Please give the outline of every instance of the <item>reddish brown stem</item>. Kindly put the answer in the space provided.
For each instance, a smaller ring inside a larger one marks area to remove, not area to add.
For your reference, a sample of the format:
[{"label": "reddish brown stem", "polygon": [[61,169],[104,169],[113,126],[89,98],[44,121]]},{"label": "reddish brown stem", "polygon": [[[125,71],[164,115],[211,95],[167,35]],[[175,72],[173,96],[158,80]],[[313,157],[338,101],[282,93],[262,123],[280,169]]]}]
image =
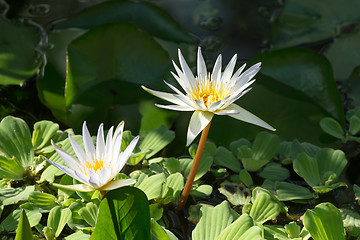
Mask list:
[{"label": "reddish brown stem", "polygon": [[100,191],[101,197],[102,200],[106,194],[106,191]]},{"label": "reddish brown stem", "polygon": [[188,177],[183,191],[181,197],[177,210],[181,211],[184,209],[186,202],[190,193],[195,176],[200,162],[205,145],[209,130],[210,129],[211,121],[210,121],[208,125],[203,129],[198,147],[196,153],[193,163],[193,164]]}]

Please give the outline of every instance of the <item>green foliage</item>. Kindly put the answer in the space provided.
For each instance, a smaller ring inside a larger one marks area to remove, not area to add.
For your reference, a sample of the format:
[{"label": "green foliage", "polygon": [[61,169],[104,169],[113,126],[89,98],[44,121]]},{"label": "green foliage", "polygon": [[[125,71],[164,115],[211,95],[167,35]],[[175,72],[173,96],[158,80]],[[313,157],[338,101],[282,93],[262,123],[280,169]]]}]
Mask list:
[{"label": "green foliage", "polygon": [[17,230],[16,229],[16,233],[15,240],[21,240],[25,239],[29,240],[33,239],[33,237],[29,221],[24,210],[22,210],[21,213]]},{"label": "green foliage", "polygon": [[341,240],[345,239],[345,232],[340,212],[335,206],[330,203],[321,203],[311,210],[307,210],[303,218],[303,222],[304,226],[309,232],[311,236],[314,240]]},{"label": "green foliage", "polygon": [[293,167],[296,173],[302,177],[314,190],[320,193],[325,193],[330,191],[336,188],[344,185],[344,183],[336,183],[337,179],[340,175],[347,163],[345,155],[341,150],[325,149],[320,149],[314,158],[310,157],[304,153],[299,155],[295,161],[294,159]]},{"label": "green foliage", "polygon": [[94,231],[90,239],[94,240],[107,238],[108,239],[151,239],[150,234],[150,217],[149,213],[148,200],[143,192],[136,188],[130,187],[124,187],[108,192],[105,196],[100,205],[97,223]]},{"label": "green foliage", "polygon": [[68,208],[63,209],[59,206],[52,208],[49,214],[47,222],[47,227],[44,228],[44,232],[46,239],[50,240],[55,239],[59,236],[66,224],[71,218],[72,217],[72,213],[70,209]]}]

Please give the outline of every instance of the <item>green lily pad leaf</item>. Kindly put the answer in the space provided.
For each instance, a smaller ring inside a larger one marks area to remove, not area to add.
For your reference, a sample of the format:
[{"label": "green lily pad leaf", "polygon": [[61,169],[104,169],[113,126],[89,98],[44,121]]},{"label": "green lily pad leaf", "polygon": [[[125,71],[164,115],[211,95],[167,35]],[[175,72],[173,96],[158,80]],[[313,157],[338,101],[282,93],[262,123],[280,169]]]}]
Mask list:
[{"label": "green lily pad leaf", "polygon": [[360,117],[359,117],[355,115],[356,116],[352,116],[349,121],[350,123],[349,131],[352,135],[356,135],[360,130]]},{"label": "green lily pad leaf", "polygon": [[164,173],[160,173],[160,174],[153,175],[149,177],[144,174],[144,177],[139,177],[137,183],[136,181],[135,187],[136,187],[142,190],[146,195],[149,200],[156,199],[154,198],[159,198],[161,195],[162,190],[162,186],[166,181],[165,175]]},{"label": "green lily pad leaf", "polygon": [[238,156],[238,152],[240,147],[244,145],[245,145],[250,148],[251,148],[251,142],[248,140],[244,138],[241,138],[241,139],[234,141],[230,143],[229,147],[232,152],[234,156]]},{"label": "green lily pad leaf", "polygon": [[254,226],[254,223],[251,217],[246,214],[243,214],[235,221],[230,225],[224,229],[221,233],[216,239],[217,240],[237,239],[240,240],[261,240],[262,238],[262,234],[261,230],[258,226]]},{"label": "green lily pad leaf", "polygon": [[252,150],[248,147],[244,145],[245,146],[240,147],[238,153],[238,157],[241,161],[246,171],[256,171],[258,170],[269,162],[269,160],[254,160],[252,157]]},{"label": "green lily pad leaf", "polygon": [[154,155],[162,149],[172,141],[175,137],[175,133],[164,126],[161,126],[155,129],[154,129],[147,134],[144,139],[140,142],[139,147],[142,152],[147,152],[146,155],[146,159],[148,159]]},{"label": "green lily pad leaf", "polygon": [[195,197],[206,197],[210,196],[211,192],[212,194],[213,189],[214,188],[210,185],[203,184],[199,186],[194,189],[193,188],[190,192],[190,196],[191,195]]},{"label": "green lily pad leaf", "polygon": [[216,165],[228,168],[235,172],[239,172],[242,169],[239,161],[232,153],[232,152],[223,147],[218,147],[216,150],[214,157],[214,162]]},{"label": "green lily pad leaf", "polygon": [[330,203],[322,203],[318,205],[313,209],[306,211],[303,217],[303,222],[304,226],[309,232],[314,240],[322,240],[326,239],[331,240],[345,240],[345,232],[343,223],[340,211],[334,206]]},{"label": "green lily pad leaf", "polygon": [[267,132],[261,132],[259,133],[258,133],[253,143],[252,148],[252,158],[257,161],[262,160],[266,160],[268,161],[272,159],[278,152],[280,148],[280,143],[279,138],[277,135],[271,134]]},{"label": "green lily pad leaf", "polygon": [[42,103],[43,104],[50,109],[55,118],[66,124],[67,122],[65,100],[66,67],[67,49],[70,42],[85,32],[84,30],[76,29],[68,29],[66,30],[59,30],[51,31],[48,36],[49,37],[48,42],[54,47],[46,49],[47,63],[44,70],[44,75],[37,78],[36,82],[39,98]]},{"label": "green lily pad leaf", "polygon": [[184,187],[184,178],[181,173],[175,173],[170,175],[166,178],[166,182],[163,188],[162,195],[162,199],[164,200],[168,199],[169,202],[174,200],[181,192]]},{"label": "green lily pad leaf", "polygon": [[47,225],[51,230],[55,238],[59,236],[66,224],[71,218],[72,217],[72,213],[70,209],[68,208],[63,209],[59,206],[52,208],[48,216]]},{"label": "green lily pad leaf", "polygon": [[55,201],[56,201],[56,197],[51,194],[46,193],[42,192],[34,191],[29,194],[28,200],[40,208],[46,211],[43,212],[45,212],[49,211],[57,205]]},{"label": "green lily pad leaf", "polygon": [[167,158],[164,163],[165,168],[171,173],[181,172],[181,170],[180,161],[178,159],[174,158]]},{"label": "green lily pad leaf", "polygon": [[151,219],[151,239],[154,240],[170,240],[170,239],[167,234],[161,226],[153,219]]},{"label": "green lily pad leaf", "polygon": [[[113,24],[101,25],[93,28],[78,38],[71,42],[68,48],[68,72],[66,86],[66,108],[72,111],[68,117],[69,122],[75,129],[81,127],[84,118],[88,119],[88,126],[90,129],[98,125],[99,114],[104,122],[118,122],[119,113],[124,110],[137,111],[133,104],[137,104],[140,97],[149,98],[148,94],[140,89],[140,85],[151,86],[169,72],[171,62],[167,54],[155,40],[145,32],[139,30],[136,26],[126,23],[115,23]],[[99,92],[106,93],[102,98],[98,98]],[[126,122],[130,123],[134,121],[128,121],[124,119]]]},{"label": "green lily pad leaf", "polygon": [[236,206],[239,205],[244,205],[250,202],[251,193],[249,189],[244,186],[243,184],[231,183],[227,181],[224,181],[224,182],[220,184],[220,188],[218,189],[221,194],[225,195],[230,203]]},{"label": "green lily pad leaf", "polygon": [[303,44],[316,42],[328,39],[338,35],[341,27],[353,23],[359,22],[360,18],[357,11],[360,7],[359,1],[351,0],[345,5],[338,1],[334,0],[328,1],[326,5],[321,2],[314,2],[310,0],[291,0],[285,2],[280,15],[274,22],[272,28],[273,30],[272,34],[273,38],[272,44],[274,48],[283,48]]},{"label": "green lily pad leaf", "polygon": [[50,145],[50,139],[56,134],[59,129],[59,125],[50,121],[43,120],[45,121],[41,121],[34,124],[34,130],[32,136],[32,144],[35,150],[36,151],[37,151],[46,146]]},{"label": "green lily pad leaf", "polygon": [[3,118],[0,124],[0,153],[6,157],[11,158],[13,157],[25,168],[30,166],[34,157],[33,147],[31,142],[31,138],[30,131],[27,124],[22,119],[10,116],[6,116],[8,117]]},{"label": "green lily pad leaf", "polygon": [[20,206],[20,207],[16,209],[2,221],[0,225],[0,229],[3,229],[10,232],[16,230],[17,227],[20,219],[21,213],[24,209],[29,221],[30,227],[33,227],[39,223],[41,219],[42,215],[37,207],[34,206],[29,203],[25,203],[21,205]]},{"label": "green lily pad leaf", "polygon": [[192,233],[192,240],[199,240],[216,239],[225,228],[231,224],[234,218],[231,213],[231,209],[227,201],[223,201],[223,202],[215,207],[209,207],[205,206],[201,207],[201,211],[202,215],[198,223]]},{"label": "green lily pad leaf", "polygon": [[[196,181],[199,179],[209,171],[213,163],[213,157],[203,152],[198,168],[198,169],[195,176],[194,181]],[[178,160],[180,160],[180,163],[183,174],[183,176],[188,177],[193,163],[193,159],[183,158]]]},{"label": "green lily pad leaf", "polygon": [[340,212],[342,217],[344,226],[348,234],[352,236],[359,236],[360,234],[360,214],[352,210],[343,208],[339,209]]},{"label": "green lily pad leaf", "polygon": [[33,235],[31,229],[29,221],[26,215],[25,210],[22,210],[21,213],[18,226],[16,232],[15,240],[21,240],[26,239],[30,240],[33,239]]},{"label": "green lily pad leaf", "polygon": [[139,107],[139,111],[141,115],[141,124],[139,133],[141,136],[149,132],[154,129],[159,127],[163,125],[167,127],[168,128],[170,128],[173,123],[178,115],[178,112],[174,111],[170,111],[159,108],[155,106],[153,101],[141,101]]},{"label": "green lily pad leaf", "polygon": [[150,213],[150,217],[156,221],[158,221],[162,218],[163,212],[164,209],[160,206],[159,205],[158,203],[153,203],[155,204],[150,204],[149,207]]},{"label": "green lily pad leaf", "polygon": [[334,39],[334,41],[326,52],[325,55],[329,60],[333,67],[334,71],[334,75],[336,79],[341,80],[347,79],[353,71],[359,64],[360,60],[360,57],[357,51],[352,51],[356,45],[360,40],[360,30],[356,31],[346,35],[344,34],[339,37]]},{"label": "green lily pad leaf", "polygon": [[35,188],[34,186],[27,186],[25,187],[13,188],[9,188],[1,189],[0,192],[0,201],[3,206],[19,203],[17,202],[21,201],[26,201],[28,198],[31,192],[32,192],[36,189]]},{"label": "green lily pad leaf", "polygon": [[148,200],[143,192],[136,188],[127,186],[108,192],[100,203],[98,219],[95,229],[90,239],[92,240],[113,239],[125,239],[134,240],[138,239],[149,240],[151,239],[150,232],[150,220]]},{"label": "green lily pad leaf", "polygon": [[8,21],[1,16],[0,19],[0,28],[4,34],[1,34],[0,39],[0,84],[5,85],[22,85],[24,81],[33,76],[38,72],[41,62],[41,58],[39,52],[36,51],[36,48],[40,42],[40,30],[33,25],[25,25],[19,21]]},{"label": "green lily pad leaf", "polygon": [[80,230],[81,231],[78,231],[70,235],[65,237],[64,240],[83,240],[87,239],[86,240],[90,238],[90,235]]},{"label": "green lily pad leaf", "polygon": [[277,195],[278,195],[280,201],[288,201],[306,199],[310,199],[314,198],[314,194],[310,192],[310,190],[306,188],[299,185],[286,182],[277,182],[275,185]]},{"label": "green lily pad leaf", "polygon": [[89,28],[107,23],[118,22],[132,22],[151,34],[163,39],[178,42],[186,42],[191,44],[192,40],[189,36],[171,16],[165,11],[150,3],[145,2],[117,1],[107,1],[84,10],[75,16],[69,18],[64,22],[57,24],[56,28]]},{"label": "green lily pad leaf", "polygon": [[0,178],[11,179],[15,180],[19,180],[23,179],[23,176],[26,171],[25,170],[21,164],[13,157],[14,158],[8,158],[4,156],[0,155]]},{"label": "green lily pad leaf", "polygon": [[296,222],[292,222],[290,223],[285,225],[285,230],[287,233],[290,239],[291,238],[300,238],[301,240],[300,234],[300,230],[301,230],[300,226],[295,223]]},{"label": "green lily pad leaf", "polygon": [[281,211],[281,207],[278,202],[274,200],[274,199],[271,195],[266,192],[260,192],[255,198],[255,202],[254,200],[249,214],[253,220],[262,224],[267,221],[273,219],[279,215]]},{"label": "green lily pad leaf", "polygon": [[[308,49],[296,49],[294,48],[274,51],[260,54],[254,59],[254,62],[262,61],[261,75],[267,76],[266,81],[259,81],[259,83],[281,95],[289,96],[294,99],[305,101],[311,100],[312,103],[320,107],[342,123],[344,123],[344,117],[342,101],[332,74],[332,69],[330,64],[324,56]],[[274,84],[279,85],[283,85],[284,88],[280,87],[274,88]],[[287,91],[283,91],[286,85]],[[299,77],[296,78],[292,77],[295,75]]]},{"label": "green lily pad leaf", "polygon": [[288,163],[292,163],[294,159],[296,159],[299,154],[304,153],[311,157],[315,157],[316,153],[321,149],[319,147],[310,143],[304,142],[301,143],[296,139],[291,142],[286,142],[286,141],[281,143],[281,145],[279,154],[283,156],[284,160],[282,161],[284,164]]},{"label": "green lily pad leaf", "polygon": [[98,206],[95,204],[91,202],[90,202],[86,204],[86,206],[78,210],[78,214],[92,227],[95,227],[96,222],[98,213]]},{"label": "green lily pad leaf", "polygon": [[347,163],[345,155],[341,150],[336,150],[324,148],[319,151],[313,159],[305,154],[300,154],[296,160],[294,160],[293,167],[296,173],[304,179],[315,191],[319,190],[323,193],[327,191],[326,189],[331,190],[335,187],[339,187],[345,185],[340,183],[332,186],[340,175]]},{"label": "green lily pad leaf", "polygon": [[289,170],[285,168],[283,168],[281,164],[277,163],[268,163],[264,168],[258,175],[263,178],[264,178],[275,181],[282,181],[288,178],[289,178],[290,174]]},{"label": "green lily pad leaf", "polygon": [[341,126],[335,119],[328,117],[326,117],[320,121],[320,125],[324,132],[336,138],[340,139],[344,138],[344,132]]}]

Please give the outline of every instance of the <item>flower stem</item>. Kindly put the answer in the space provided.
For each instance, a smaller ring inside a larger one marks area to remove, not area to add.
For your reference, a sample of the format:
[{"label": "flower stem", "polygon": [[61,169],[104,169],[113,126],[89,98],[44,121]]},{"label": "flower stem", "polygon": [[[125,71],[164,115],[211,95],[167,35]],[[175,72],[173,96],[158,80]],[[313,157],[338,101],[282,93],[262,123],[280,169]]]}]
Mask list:
[{"label": "flower stem", "polygon": [[106,194],[106,191],[100,191],[101,197],[102,200]]},{"label": "flower stem", "polygon": [[178,207],[178,211],[182,211],[184,208],[192,187],[193,182],[200,162],[205,145],[209,130],[210,129],[211,121],[210,121],[207,126],[203,129],[198,147],[195,156],[190,172],[188,177],[183,191],[181,197]]}]

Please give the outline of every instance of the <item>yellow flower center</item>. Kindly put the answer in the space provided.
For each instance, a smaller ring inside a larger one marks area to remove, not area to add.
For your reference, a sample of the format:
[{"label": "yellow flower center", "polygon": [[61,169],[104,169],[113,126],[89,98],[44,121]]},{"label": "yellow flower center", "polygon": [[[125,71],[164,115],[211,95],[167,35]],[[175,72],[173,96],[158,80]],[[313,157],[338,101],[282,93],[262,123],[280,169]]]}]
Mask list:
[{"label": "yellow flower center", "polygon": [[87,176],[87,172],[90,170],[94,170],[92,171],[96,172],[100,170],[104,167],[104,158],[99,158],[101,159],[91,159],[91,160],[86,162],[85,165],[85,170],[84,172]]},{"label": "yellow flower center", "polygon": [[224,99],[229,95],[231,91],[229,87],[225,87],[220,84],[222,83],[217,83],[217,84],[209,78],[205,78],[205,79],[201,78],[203,79],[198,79],[196,87],[191,93],[190,95],[193,99],[194,100],[198,100],[204,103],[207,108],[212,104],[216,102],[220,101]]}]

